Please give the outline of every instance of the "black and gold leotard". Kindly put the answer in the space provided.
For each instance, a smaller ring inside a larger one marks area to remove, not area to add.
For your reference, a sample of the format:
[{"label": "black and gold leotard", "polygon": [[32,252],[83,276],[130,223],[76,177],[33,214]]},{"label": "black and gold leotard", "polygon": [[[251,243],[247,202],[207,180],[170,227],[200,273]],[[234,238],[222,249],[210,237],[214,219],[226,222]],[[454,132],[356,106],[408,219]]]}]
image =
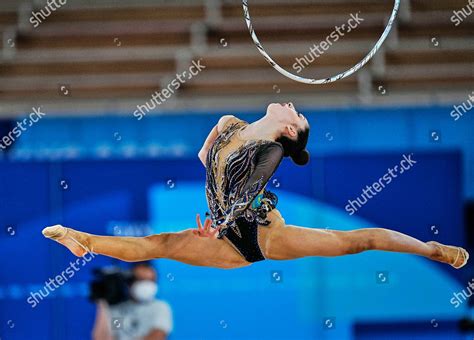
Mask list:
[{"label": "black and gold leotard", "polygon": [[[225,226],[220,230],[218,238],[227,238],[247,261],[254,262],[265,259],[258,243],[258,226],[269,226],[275,219],[267,220],[267,214],[276,208],[278,199],[275,194],[265,189],[267,183],[279,165],[283,157],[283,148],[280,143],[269,140],[243,140],[238,133],[249,123],[235,117],[231,117],[226,122],[221,132],[212,145],[208,153],[206,163],[206,195],[213,228],[223,225]],[[283,220],[278,212],[278,219]]]}]

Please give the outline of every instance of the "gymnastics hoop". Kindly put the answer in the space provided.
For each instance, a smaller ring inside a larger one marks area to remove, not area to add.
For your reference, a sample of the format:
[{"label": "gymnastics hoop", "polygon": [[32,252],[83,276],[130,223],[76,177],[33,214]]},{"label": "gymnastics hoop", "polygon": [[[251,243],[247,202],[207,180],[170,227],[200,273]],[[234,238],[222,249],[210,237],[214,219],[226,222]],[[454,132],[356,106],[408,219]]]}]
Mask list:
[{"label": "gymnastics hoop", "polygon": [[378,51],[390,32],[395,19],[399,10],[400,0],[395,0],[394,7],[392,13],[385,29],[378,41],[372,49],[361,61],[351,68],[335,76],[323,79],[314,79],[299,77],[287,71],[277,64],[265,51],[256,34],[252,24],[249,9],[248,0],[242,0],[244,14],[244,18],[247,24],[252,39],[258,50],[272,67],[281,74],[295,81],[308,84],[327,84],[350,76],[364,66]]}]

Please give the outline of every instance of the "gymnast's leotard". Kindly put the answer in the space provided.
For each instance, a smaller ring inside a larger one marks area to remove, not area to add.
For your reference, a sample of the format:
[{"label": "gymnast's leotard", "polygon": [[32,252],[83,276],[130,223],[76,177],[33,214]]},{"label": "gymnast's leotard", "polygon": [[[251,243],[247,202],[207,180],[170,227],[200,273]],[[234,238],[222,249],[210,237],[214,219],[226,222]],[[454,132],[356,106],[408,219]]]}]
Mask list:
[{"label": "gymnast's leotard", "polygon": [[249,123],[235,117],[230,117],[226,122],[221,132],[210,148],[206,160],[206,195],[213,229],[224,224],[218,235],[219,239],[226,238],[243,257],[249,262],[261,261],[265,259],[258,242],[258,229],[260,225],[270,227],[275,223],[285,222],[276,208],[278,199],[275,194],[265,189],[267,183],[279,165],[283,157],[283,148],[281,144],[275,141],[259,139],[255,140],[243,140],[238,133]]}]

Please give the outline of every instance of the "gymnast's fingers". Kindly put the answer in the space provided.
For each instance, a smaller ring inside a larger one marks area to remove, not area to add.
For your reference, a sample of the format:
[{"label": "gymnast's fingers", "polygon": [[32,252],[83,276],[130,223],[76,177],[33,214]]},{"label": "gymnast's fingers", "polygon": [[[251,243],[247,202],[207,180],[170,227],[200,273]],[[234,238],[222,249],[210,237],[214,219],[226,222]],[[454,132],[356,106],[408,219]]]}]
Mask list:
[{"label": "gymnast's fingers", "polygon": [[198,213],[196,216],[196,222],[198,226],[198,232],[199,232],[203,231],[202,222],[201,224],[200,216]]},{"label": "gymnast's fingers", "polygon": [[205,230],[210,230],[211,224],[212,224],[212,220],[209,218],[208,217],[205,221]]}]

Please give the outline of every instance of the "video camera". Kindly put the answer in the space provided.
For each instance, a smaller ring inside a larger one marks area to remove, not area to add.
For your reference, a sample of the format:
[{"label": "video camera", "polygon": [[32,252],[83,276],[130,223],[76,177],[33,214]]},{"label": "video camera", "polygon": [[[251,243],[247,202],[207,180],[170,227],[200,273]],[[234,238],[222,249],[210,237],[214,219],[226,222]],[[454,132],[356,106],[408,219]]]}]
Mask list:
[{"label": "video camera", "polygon": [[122,269],[118,267],[112,266],[113,267],[98,268],[94,269],[93,272],[95,279],[91,282],[90,286],[89,299],[94,302],[101,299],[105,300],[110,305],[114,305],[126,301],[130,298],[129,293],[129,286],[133,281],[133,275],[131,271]]}]

